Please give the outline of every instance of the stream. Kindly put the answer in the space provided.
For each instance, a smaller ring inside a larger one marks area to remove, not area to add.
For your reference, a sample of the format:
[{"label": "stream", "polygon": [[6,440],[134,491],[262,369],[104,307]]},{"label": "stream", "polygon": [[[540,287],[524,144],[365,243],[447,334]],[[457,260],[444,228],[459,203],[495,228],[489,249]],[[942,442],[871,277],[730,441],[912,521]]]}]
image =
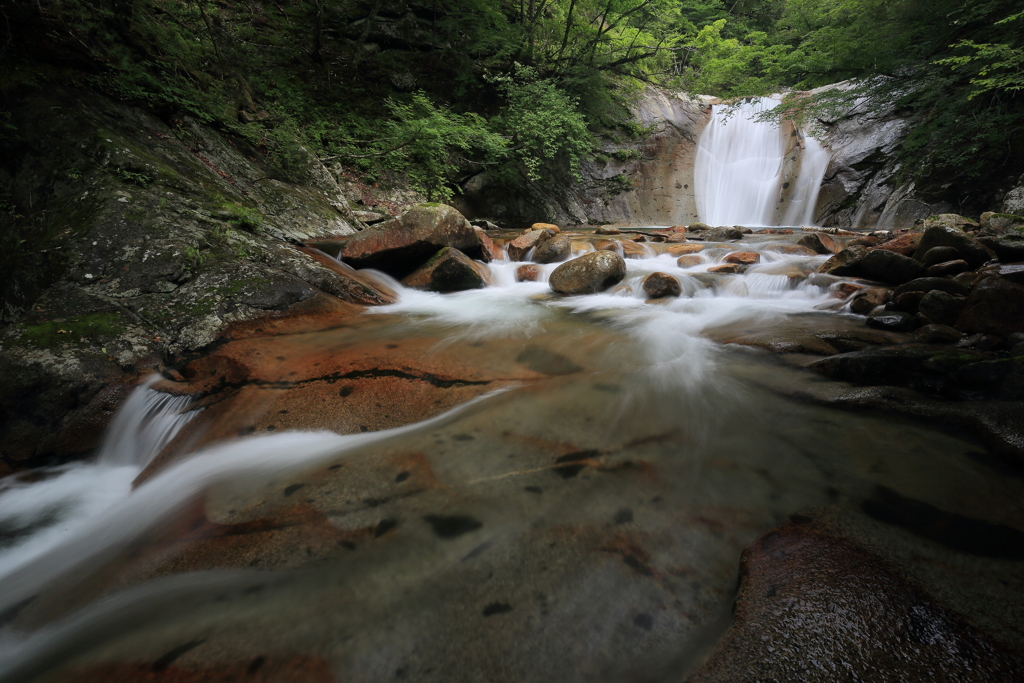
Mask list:
[{"label": "stream", "polygon": [[[541,265],[539,282],[515,282],[516,262],[492,261],[493,287],[449,294],[415,291],[392,281],[398,303],[364,311],[352,326],[297,333],[310,352],[331,353],[368,334],[397,346],[424,342],[427,352],[481,372],[530,371],[428,421],[349,435],[284,429],[221,442],[170,463],[132,488],[139,473],[199,411],[146,383],[124,403],[96,460],[12,475],[0,482],[0,680],[139,680],[155,671],[201,672],[172,680],[231,680],[458,681],[677,681],[699,663],[730,624],[741,550],[780,521],[803,508],[828,505],[859,511],[881,491],[977,520],[1024,530],[1024,481],[993,470],[979,445],[903,419],[837,410],[800,400],[801,388],[826,381],[761,349],[721,343],[737,336],[798,327],[860,325],[833,294],[840,279],[814,273],[826,257],[786,253],[796,235],[748,235],[738,244],[705,243],[691,266],[680,266],[666,243],[644,242],[621,284],[600,295],[553,296],[545,280],[557,264]],[[681,297],[647,301],[639,282],[655,270],[678,277]],[[736,247],[761,255],[743,274],[707,273]],[[605,238],[587,233],[573,239],[576,255],[595,248]]]}]

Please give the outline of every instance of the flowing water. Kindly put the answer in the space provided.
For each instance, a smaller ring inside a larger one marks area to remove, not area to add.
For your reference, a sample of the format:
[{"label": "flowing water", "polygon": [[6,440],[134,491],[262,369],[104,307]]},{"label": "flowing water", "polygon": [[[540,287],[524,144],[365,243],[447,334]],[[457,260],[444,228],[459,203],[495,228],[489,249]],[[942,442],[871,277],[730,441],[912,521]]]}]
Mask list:
[{"label": "flowing water", "polygon": [[[790,255],[777,249],[800,236],[752,235],[739,246],[762,255],[744,274],[708,274],[737,245],[707,244],[695,264],[680,268],[666,244],[646,243],[644,258],[627,259],[627,279],[607,294],[553,297],[545,281],[557,264],[541,266],[540,282],[515,282],[516,262],[492,262],[494,287],[445,295],[401,288],[398,303],[361,313],[359,325],[303,335],[305,342],[334,353],[365,329],[399,347],[416,339],[435,339],[430,353],[468,367],[489,353],[496,373],[518,367],[518,381],[423,423],[369,433],[281,432],[225,442],[172,463],[133,489],[133,479],[196,411],[147,384],[126,400],[96,461],[8,477],[0,485],[0,680],[136,680],[164,671],[247,672],[293,680],[564,681],[680,680],[727,626],[742,547],[788,515],[808,506],[831,505],[858,509],[881,489],[959,515],[1024,529],[1023,483],[992,471],[977,457],[978,445],[920,426],[878,416],[845,413],[786,398],[820,379],[758,350],[720,344],[719,340],[801,324],[842,326],[852,321],[832,292],[838,280],[813,273],[825,257]],[[678,299],[647,301],[639,282],[654,270],[677,276],[684,292]],[[578,237],[575,252],[591,250],[598,239]],[[201,509],[202,529],[186,524]]]},{"label": "flowing water", "polygon": [[814,225],[814,211],[820,187],[830,159],[829,151],[807,133],[795,130],[787,137],[776,122],[760,120],[759,115],[778,107],[779,101],[764,96],[732,104],[714,104],[710,121],[701,133],[695,158],[694,181],[696,204],[701,221],[713,226],[730,225],[755,226],[789,225],[793,226]]}]

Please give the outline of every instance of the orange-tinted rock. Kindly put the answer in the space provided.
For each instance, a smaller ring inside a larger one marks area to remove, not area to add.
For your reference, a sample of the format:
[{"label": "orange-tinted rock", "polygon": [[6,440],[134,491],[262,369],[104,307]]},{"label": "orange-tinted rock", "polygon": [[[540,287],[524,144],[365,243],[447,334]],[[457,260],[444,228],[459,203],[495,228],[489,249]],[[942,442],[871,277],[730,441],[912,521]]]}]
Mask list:
[{"label": "orange-tinted rock", "polygon": [[793,234],[793,230],[789,229],[763,229],[755,232],[752,234],[759,234],[782,235],[789,235]]},{"label": "orange-tinted rock", "polygon": [[815,251],[805,246],[794,244],[773,244],[766,247],[762,250],[791,255],[800,255],[813,256],[817,254]]},{"label": "orange-tinted rock", "polygon": [[836,298],[845,299],[862,290],[863,287],[852,283],[840,282],[830,287],[830,295]]},{"label": "orange-tinted rock", "polygon": [[452,247],[462,251],[472,258],[482,258],[482,247],[477,233],[461,213],[446,204],[417,205],[397,218],[371,226],[349,239],[340,252],[341,258],[346,262],[358,268],[376,268],[399,278],[406,276],[444,247]]},{"label": "orange-tinted rock", "polygon": [[685,254],[677,259],[677,264],[679,267],[686,268],[695,266],[700,264],[704,261],[698,254]]},{"label": "orange-tinted rock", "polygon": [[711,267],[708,270],[709,273],[732,274],[736,274],[744,272],[747,266],[739,264],[730,263]]},{"label": "orange-tinted rock", "polygon": [[627,273],[624,259],[614,252],[604,251],[594,251],[560,265],[550,274],[549,281],[552,290],[562,294],[577,295],[601,292],[622,281]]},{"label": "orange-tinted rock", "polygon": [[646,294],[651,298],[678,297],[681,293],[681,286],[678,280],[674,277],[668,274],[661,272],[656,272],[650,274],[643,279],[642,286]]},{"label": "orange-tinted rock", "polygon": [[474,226],[474,229],[480,241],[481,247],[481,256],[480,260],[486,263],[496,260],[500,260],[504,258],[504,253],[500,247],[496,245],[484,229]]},{"label": "orange-tinted rock", "polygon": [[754,252],[741,251],[729,253],[725,257],[723,262],[746,265],[751,265],[760,262],[760,254]]},{"label": "orange-tinted rock", "polygon": [[703,251],[704,246],[700,244],[687,243],[668,246],[666,250],[668,254],[677,255],[694,254]]},{"label": "orange-tinted rock", "polygon": [[490,284],[490,272],[486,267],[474,261],[457,249],[445,247],[414,272],[401,281],[406,286],[436,292],[452,292],[483,288]]},{"label": "orange-tinted rock", "polygon": [[622,241],[620,244],[625,258],[631,258],[635,259],[644,257],[647,253],[644,247],[632,241]]},{"label": "orange-tinted rock", "polygon": [[557,225],[548,223],[534,223],[530,229],[531,231],[536,230],[549,230],[554,233],[557,234],[561,232],[559,227]]},{"label": "orange-tinted rock", "polygon": [[835,240],[827,234],[815,232],[802,237],[798,242],[799,245],[804,246],[814,251],[819,254],[834,254],[843,250],[845,245]]},{"label": "orange-tinted rock", "polygon": [[907,233],[878,245],[874,248],[892,251],[905,256],[912,256],[919,246],[922,238],[922,233]]},{"label": "orange-tinted rock", "polygon": [[520,261],[524,260],[528,252],[535,247],[542,241],[551,237],[554,233],[550,231],[542,230],[529,231],[509,242],[507,246],[507,251],[510,259],[514,261]]},{"label": "orange-tinted rock", "polygon": [[517,282],[521,282],[528,281],[533,282],[538,280],[540,276],[540,269],[538,266],[528,264],[520,266],[516,269],[515,277]]}]

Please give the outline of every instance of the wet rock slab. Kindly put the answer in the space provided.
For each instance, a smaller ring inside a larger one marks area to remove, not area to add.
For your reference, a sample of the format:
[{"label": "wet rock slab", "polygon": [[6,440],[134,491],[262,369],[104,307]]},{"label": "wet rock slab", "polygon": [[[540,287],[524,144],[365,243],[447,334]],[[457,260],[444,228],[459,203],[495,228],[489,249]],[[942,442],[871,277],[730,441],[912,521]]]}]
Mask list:
[{"label": "wet rock slab", "polygon": [[[687,679],[691,683],[739,683],[759,681],[899,681],[927,683],[934,681],[1015,681],[1024,676],[1024,658],[921,589],[919,582],[925,572],[913,566],[916,559],[878,548],[892,532],[864,523],[846,514],[836,524],[833,511],[818,518],[797,514],[744,550],[735,622],[717,651],[699,671]],[[953,561],[929,546],[915,563]],[[947,583],[975,578],[956,574],[963,564],[939,580]]]}]

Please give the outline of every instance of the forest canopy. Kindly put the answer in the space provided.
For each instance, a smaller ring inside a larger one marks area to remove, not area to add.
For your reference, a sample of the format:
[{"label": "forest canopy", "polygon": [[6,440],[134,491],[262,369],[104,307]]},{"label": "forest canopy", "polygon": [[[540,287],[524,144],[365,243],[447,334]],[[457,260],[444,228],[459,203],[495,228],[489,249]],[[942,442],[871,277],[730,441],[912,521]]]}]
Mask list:
[{"label": "forest canopy", "polygon": [[914,123],[902,151],[908,168],[921,177],[967,186],[1018,172],[1024,146],[1024,16],[1015,0],[458,0],[298,0],[290,2],[187,0],[12,0],[1,8],[0,97],[53,82],[96,89],[165,113],[182,112],[246,138],[270,156],[281,174],[296,173],[304,152],[339,161],[371,179],[403,179],[433,198],[449,198],[461,179],[487,168],[509,185],[527,186],[544,178],[571,179],[594,146],[595,135],[638,135],[626,112],[629,101],[648,85],[728,98],[805,90],[842,81],[850,83],[817,99],[790,98],[788,114],[831,121],[859,96],[906,117]]}]

